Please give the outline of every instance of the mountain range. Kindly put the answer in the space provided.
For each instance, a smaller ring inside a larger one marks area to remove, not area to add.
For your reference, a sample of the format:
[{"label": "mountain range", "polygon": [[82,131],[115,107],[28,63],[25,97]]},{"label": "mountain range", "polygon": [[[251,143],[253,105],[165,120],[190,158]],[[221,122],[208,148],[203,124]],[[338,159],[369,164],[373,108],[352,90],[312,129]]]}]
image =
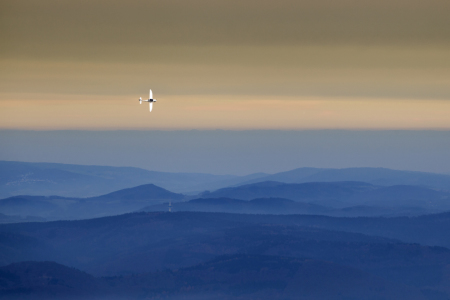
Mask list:
[{"label": "mountain range", "polygon": [[5,161],[0,161],[0,198],[21,195],[31,195],[48,196],[57,195],[65,197],[93,197],[136,186],[151,183],[173,192],[194,195],[207,190],[212,191],[227,187],[267,181],[274,181],[286,183],[324,182],[347,181],[359,181],[381,186],[406,185],[414,185],[432,189],[450,191],[450,175],[446,174],[393,170],[382,168],[350,168],[338,169],[300,168],[289,171],[274,174],[256,173],[245,176],[204,174],[200,173],[179,173],[159,172],[130,167],[91,166],[50,163],[36,163]]},{"label": "mountain range", "polygon": [[329,182],[287,183],[268,181],[234,187],[223,188],[213,192],[204,192],[201,197],[210,198],[218,198],[225,197],[237,199],[248,200],[258,198],[277,197],[339,208],[360,205],[384,207],[400,207],[404,206],[415,207],[422,207],[431,210],[435,209],[446,210],[450,209],[450,192],[438,191],[423,187],[417,186],[400,185],[392,186],[377,186],[363,182]]},{"label": "mountain range", "polygon": [[[245,176],[161,173],[129,168],[0,162],[0,192],[11,196],[0,200],[0,250],[0,299],[197,299],[306,299],[412,299],[437,300],[450,299],[450,193],[447,185],[448,175],[370,168],[348,169],[323,169],[303,168],[271,175],[261,173]],[[26,195],[17,195],[21,191],[33,191]],[[54,191],[66,191],[58,195]]]},{"label": "mountain range", "polygon": [[265,181],[275,181],[287,183],[322,182],[345,181],[357,181],[370,183],[374,185],[384,186],[403,185],[413,185],[427,187],[433,189],[450,191],[450,174],[441,174],[411,171],[395,170],[384,168],[374,168],[362,167],[360,168],[344,168],[340,169],[320,168],[299,168],[266,176],[260,179],[247,181],[243,184],[247,184]]},{"label": "mountain range", "polygon": [[121,190],[100,196],[85,198],[72,198],[57,196],[15,196],[0,200],[0,212],[3,216],[0,223],[45,220],[81,219],[115,215],[137,211],[168,211],[170,202],[174,211],[189,211],[222,212],[256,214],[310,214],[336,216],[410,216],[450,211],[450,193],[416,186],[378,186],[361,182],[321,182],[294,184],[289,184],[277,182],[262,182],[222,189],[212,192],[205,192],[196,196],[189,196],[168,191],[152,184],[148,184]]},{"label": "mountain range", "polygon": [[149,171],[144,169],[131,167],[92,166],[50,163],[36,163],[5,161],[0,161],[0,198],[19,195],[33,195],[48,196],[57,195],[67,197],[93,197],[136,186],[151,183],[176,192],[199,192],[204,190],[220,188],[267,175],[262,173],[245,176],[219,175],[196,173],[176,173]]},{"label": "mountain range", "polygon": [[121,190],[100,196],[84,198],[72,198],[57,196],[14,196],[0,200],[0,213],[4,215],[0,222],[34,221],[41,220],[81,219],[115,215],[137,211],[168,211],[170,202],[174,211],[189,211],[222,212],[256,214],[310,214],[336,216],[409,216],[450,211],[450,193],[417,186],[400,185],[396,186],[377,186],[362,182],[319,182],[292,184],[269,181],[220,189],[212,192],[204,192],[196,196],[190,196],[171,192],[155,185],[148,184]]}]

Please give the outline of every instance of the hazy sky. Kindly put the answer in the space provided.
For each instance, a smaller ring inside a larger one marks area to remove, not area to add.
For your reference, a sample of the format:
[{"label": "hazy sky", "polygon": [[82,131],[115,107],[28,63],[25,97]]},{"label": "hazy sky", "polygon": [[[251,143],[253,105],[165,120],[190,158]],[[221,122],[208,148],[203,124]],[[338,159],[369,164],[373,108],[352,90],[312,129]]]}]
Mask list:
[{"label": "hazy sky", "polygon": [[[72,1],[50,0],[1,0],[0,6],[0,159],[136,166],[163,171],[190,171],[241,174],[263,171],[274,172],[303,166],[326,167],[377,166],[424,171],[450,172],[450,4],[449,0],[277,0],[180,0],[146,1],[82,0]],[[138,97],[147,97],[150,87],[157,101],[151,114],[147,104],[139,105]]]},{"label": "hazy sky", "polygon": [[[377,1],[355,0],[262,1],[244,0],[209,0],[117,1],[3,0],[0,4],[0,129],[13,129],[256,129],[450,129],[450,0],[385,0]],[[152,113],[148,114],[148,105],[139,106],[137,98],[146,97],[151,86],[158,101]]]},{"label": "hazy sky", "polygon": [[247,174],[257,172],[266,172],[273,173],[303,167],[343,168],[348,167],[384,167],[405,170],[450,173],[450,131],[440,131],[386,130],[380,131],[328,130],[279,131],[274,130],[238,131],[220,130],[156,131],[10,131],[0,130],[0,139],[3,143],[0,149],[0,159],[5,160],[120,166],[134,166],[151,170],[175,172],[202,172],[220,174]]}]

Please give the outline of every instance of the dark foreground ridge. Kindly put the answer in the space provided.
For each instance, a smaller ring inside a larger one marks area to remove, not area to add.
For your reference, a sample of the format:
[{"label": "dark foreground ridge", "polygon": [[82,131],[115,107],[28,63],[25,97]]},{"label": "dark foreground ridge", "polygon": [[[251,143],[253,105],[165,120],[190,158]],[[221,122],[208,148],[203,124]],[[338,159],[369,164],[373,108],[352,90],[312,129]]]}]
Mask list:
[{"label": "dark foreground ridge", "polygon": [[81,299],[103,297],[118,299],[153,299],[157,298],[176,299],[180,297],[191,299],[340,299],[427,299],[418,289],[390,282],[358,270],[319,260],[289,258],[277,256],[237,254],[218,257],[210,261],[187,268],[108,278],[96,278],[81,271],[52,262],[24,262],[10,265],[0,268],[0,299],[28,299],[77,298]]},{"label": "dark foreground ridge", "polygon": [[[272,298],[287,296],[287,288],[293,285],[308,291],[307,287],[295,281],[310,282],[309,286],[329,286],[327,290],[335,291],[322,297],[329,299],[334,292],[336,297],[346,295],[351,299],[370,299],[353,295],[349,291],[358,291],[359,286],[369,289],[370,283],[376,283],[380,288],[370,287],[381,300],[384,291],[393,291],[389,299],[404,299],[391,296],[404,288],[405,295],[414,290],[418,296],[433,300],[446,299],[450,294],[450,278],[447,274],[450,267],[450,252],[448,248],[450,221],[450,214],[442,214],[419,217],[379,218],[339,218],[319,216],[291,215],[257,215],[189,212],[155,212],[151,213],[136,213],[88,220],[6,224],[0,225],[0,262],[2,266],[23,261],[51,261],[80,270],[97,277],[108,276],[113,278],[104,279],[110,284],[127,291],[130,284],[139,290],[142,284],[150,287],[146,275],[156,282],[161,278],[161,282],[147,291],[151,295],[159,295],[165,291],[175,294],[184,291],[207,293],[215,291],[220,297],[242,285],[248,290],[255,284],[255,296],[259,294],[266,278],[269,286],[285,286],[285,289],[274,288]],[[284,280],[280,285],[273,284],[272,272]],[[286,267],[291,264],[298,266],[295,272]],[[319,293],[310,299],[321,299]],[[302,276],[300,270],[310,270]],[[231,282],[226,278],[241,278]],[[360,277],[362,282],[350,281]],[[349,293],[339,290],[347,288]],[[227,257],[237,255],[231,260]],[[122,278],[128,278],[123,284]]]}]

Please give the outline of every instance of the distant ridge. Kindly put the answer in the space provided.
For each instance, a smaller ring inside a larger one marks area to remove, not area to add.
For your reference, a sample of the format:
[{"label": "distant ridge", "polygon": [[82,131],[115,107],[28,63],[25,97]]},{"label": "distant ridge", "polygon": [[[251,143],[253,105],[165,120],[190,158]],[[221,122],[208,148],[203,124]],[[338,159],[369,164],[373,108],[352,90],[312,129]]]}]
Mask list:
[{"label": "distant ridge", "polygon": [[268,175],[263,173],[253,174],[247,176],[217,175],[198,173],[181,173],[159,172],[132,167],[119,167],[65,164],[55,163],[36,163],[9,161],[0,161],[0,198],[21,195],[31,195],[48,196],[55,195],[67,197],[93,197],[113,192],[121,189],[134,187],[139,185],[151,183],[174,192],[185,192],[213,190]]},{"label": "distant ridge", "polygon": [[[19,221],[22,220],[34,220],[37,218],[29,218],[29,216],[44,218],[48,220],[69,219],[77,219],[98,217],[121,214],[135,211],[145,206],[157,204],[169,201],[180,201],[186,198],[184,195],[172,192],[152,184],[146,184],[135,187],[121,190],[97,197],[79,198],[70,198],[55,196],[14,196],[0,200],[0,213],[7,215],[2,218],[6,222],[10,222],[15,219]],[[21,216],[18,218],[8,218],[8,216]]]},{"label": "distant ridge", "polygon": [[248,184],[263,181],[275,181],[287,183],[322,182],[349,181],[360,181],[370,183],[376,185],[390,186],[395,185],[416,185],[430,188],[450,191],[450,175],[423,172],[395,170],[384,168],[374,168],[362,167],[360,168],[347,168],[337,169],[315,168],[299,168],[284,172],[278,173],[254,180],[248,181],[242,184]]},{"label": "distant ridge", "polygon": [[159,200],[159,201],[166,200],[170,200],[179,201],[185,198],[185,196],[181,194],[171,192],[167,190],[157,186],[153,184],[147,184],[125,189],[124,189],[100,196],[87,198],[87,199],[100,201],[102,200],[113,201],[117,200],[134,201]]},{"label": "distant ridge", "polygon": [[277,197],[289,199],[297,201],[305,201],[312,200],[316,201],[322,199],[336,199],[350,196],[357,191],[366,190],[374,190],[376,187],[368,183],[362,182],[312,182],[297,184],[291,184],[273,181],[265,181],[256,183],[220,189],[210,193],[205,193],[201,196],[205,198],[215,198],[226,197],[245,200],[249,200],[257,198]]},{"label": "distant ridge", "polygon": [[351,181],[360,181],[382,186],[403,185],[416,185],[433,189],[450,191],[450,175],[420,172],[394,170],[383,168],[350,168],[338,169],[300,168],[270,175],[263,173],[257,173],[244,176],[203,174],[199,173],[175,173],[151,171],[133,167],[94,166],[52,163],[35,163],[8,161],[0,161],[0,198],[21,195],[32,195],[47,196],[56,195],[66,197],[93,197],[136,186],[150,183],[173,192],[194,195],[207,190],[212,191],[222,188],[267,181],[274,181],[288,183]]},{"label": "distant ridge", "polygon": [[285,183],[272,181],[268,181],[220,189],[213,192],[203,194],[202,198],[231,198],[245,200],[249,200],[257,198],[284,198],[292,200],[337,208],[365,205],[383,207],[419,207],[438,212],[439,211],[450,210],[450,193],[417,186],[406,185],[384,186],[376,186],[369,183],[349,181],[339,182],[318,182],[296,183]]},{"label": "distant ridge", "polygon": [[[191,211],[257,214],[311,214],[335,216],[413,216],[446,211],[450,211],[450,193],[417,186],[400,185],[392,186],[377,186],[362,182],[327,182],[285,183],[270,181],[226,188],[211,192],[205,192],[196,197],[171,192],[153,184],[146,184],[131,188],[124,189],[97,197],[81,198],[70,198],[55,196],[15,196],[0,200],[0,213],[4,214],[0,222],[4,222],[40,220],[67,220],[108,216],[138,211],[168,211],[169,207],[168,202],[171,202],[173,211]],[[190,202],[182,202],[193,198]]]}]

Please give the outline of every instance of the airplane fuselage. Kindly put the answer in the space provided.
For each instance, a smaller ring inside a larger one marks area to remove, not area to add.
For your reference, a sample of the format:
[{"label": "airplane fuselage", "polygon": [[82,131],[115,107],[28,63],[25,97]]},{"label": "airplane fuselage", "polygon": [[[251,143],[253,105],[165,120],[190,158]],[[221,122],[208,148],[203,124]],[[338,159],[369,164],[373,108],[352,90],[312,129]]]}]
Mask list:
[{"label": "airplane fuselage", "polygon": [[152,90],[150,88],[149,95],[149,99],[145,100],[142,100],[141,96],[139,99],[140,104],[142,104],[142,102],[149,102],[149,108],[150,112],[152,111],[153,103],[153,102],[157,102],[157,100],[153,98]]}]

